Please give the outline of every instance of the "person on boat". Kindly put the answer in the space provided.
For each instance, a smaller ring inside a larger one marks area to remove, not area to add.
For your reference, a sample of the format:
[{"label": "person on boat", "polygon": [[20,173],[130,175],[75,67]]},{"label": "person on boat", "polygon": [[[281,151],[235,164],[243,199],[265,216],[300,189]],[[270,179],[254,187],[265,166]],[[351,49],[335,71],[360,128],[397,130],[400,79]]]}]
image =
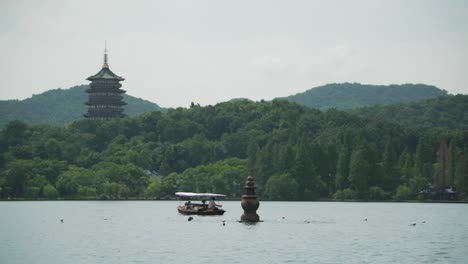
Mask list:
[{"label": "person on boat", "polygon": [[191,202],[192,201],[189,201],[185,203],[186,209],[191,210],[193,210],[193,206]]},{"label": "person on boat", "polygon": [[198,211],[203,211],[207,209],[206,201],[204,200],[201,201],[202,203],[200,207],[198,207]]},{"label": "person on boat", "polygon": [[211,197],[213,198],[211,199],[208,205],[208,209],[216,209],[217,206],[215,202],[215,197]]}]

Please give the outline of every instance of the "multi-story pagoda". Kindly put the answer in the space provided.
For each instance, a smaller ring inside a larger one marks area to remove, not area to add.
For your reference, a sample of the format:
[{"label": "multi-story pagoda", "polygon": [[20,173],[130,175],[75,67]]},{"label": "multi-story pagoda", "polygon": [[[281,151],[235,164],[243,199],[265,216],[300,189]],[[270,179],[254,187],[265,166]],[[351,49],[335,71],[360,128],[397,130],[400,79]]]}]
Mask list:
[{"label": "multi-story pagoda", "polygon": [[123,106],[127,104],[123,100],[123,95],[126,91],[119,88],[123,85],[119,83],[125,79],[115,74],[109,69],[107,51],[106,47],[104,57],[104,63],[101,70],[96,74],[86,79],[92,82],[88,85],[91,87],[85,91],[89,94],[89,100],[85,103],[88,107],[88,111],[84,116],[87,118],[92,119],[105,120],[115,118],[120,118],[125,116]]}]

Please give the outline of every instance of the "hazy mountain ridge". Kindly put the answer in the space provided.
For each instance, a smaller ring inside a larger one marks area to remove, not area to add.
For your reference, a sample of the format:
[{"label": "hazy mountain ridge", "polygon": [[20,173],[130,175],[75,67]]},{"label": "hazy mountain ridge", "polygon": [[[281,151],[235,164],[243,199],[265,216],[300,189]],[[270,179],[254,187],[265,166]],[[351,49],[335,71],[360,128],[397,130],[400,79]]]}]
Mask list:
[{"label": "hazy mountain ridge", "polygon": [[[344,109],[353,109],[378,105],[401,104],[418,101],[422,101],[439,96],[447,97],[447,91],[432,86],[421,84],[387,85],[366,85],[354,83],[345,83],[341,84],[329,84],[311,89],[302,93],[282,98],[306,106],[323,110],[331,108]],[[4,127],[9,122],[16,119],[31,124],[47,124],[61,126],[82,118],[86,110],[87,95],[85,91],[89,85],[81,85],[66,89],[58,89],[50,90],[23,100],[14,100],[0,101],[0,127]],[[125,95],[124,100],[128,104],[125,108],[125,113],[131,117],[146,112],[161,110],[166,111],[156,104],[145,100]],[[409,121],[407,123],[392,119],[388,114],[381,114],[381,118],[393,122],[410,125],[415,124]],[[365,110],[353,112],[367,118],[377,118],[371,113],[365,114]],[[229,101],[239,101],[250,100],[244,98],[234,98]],[[405,114],[415,112],[415,116],[422,114],[413,109]],[[446,124],[442,127],[453,127],[453,125]],[[456,120],[461,120],[458,114]],[[379,113],[386,110],[378,110]]]},{"label": "hazy mountain ridge", "polygon": [[[50,90],[23,100],[12,100],[0,101],[0,127],[4,127],[9,122],[13,120],[19,120],[31,124],[45,124],[61,126],[76,120],[81,119],[86,111],[86,105],[84,104],[87,100],[88,96],[84,91],[90,86],[86,85],[81,85],[66,89],[56,89]],[[157,111],[162,109],[156,104],[142,99],[127,95],[124,95],[124,100],[128,105],[125,106],[125,113],[130,116],[135,116],[144,112]]]},{"label": "hazy mountain ridge", "polygon": [[338,84],[334,83],[310,89],[304,92],[282,98],[309,107],[325,110],[330,108],[334,108],[342,110],[377,105],[385,105],[402,103],[406,103],[424,100],[431,98],[448,95],[447,91],[438,88],[433,86],[422,84],[383,85],[371,85],[355,83],[344,83]]}]

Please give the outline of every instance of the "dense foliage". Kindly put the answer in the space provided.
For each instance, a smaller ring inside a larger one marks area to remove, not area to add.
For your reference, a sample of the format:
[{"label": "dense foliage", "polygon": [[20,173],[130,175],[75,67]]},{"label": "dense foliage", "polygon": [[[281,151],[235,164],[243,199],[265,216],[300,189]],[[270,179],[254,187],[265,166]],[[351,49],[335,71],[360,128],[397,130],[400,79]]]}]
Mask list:
[{"label": "dense foliage", "polygon": [[18,121],[11,122],[0,132],[0,194],[2,198],[68,198],[111,199],[133,197],[164,198],[172,197],[175,191],[221,192],[238,199],[245,179],[248,174],[254,175],[261,199],[284,200],[312,200],[322,198],[349,199],[417,199],[434,198],[431,193],[452,186],[456,186],[458,200],[468,197],[468,132],[464,130],[426,129],[408,129],[386,122],[363,119],[351,114],[333,109],[323,112],[281,100],[254,102],[246,100],[235,100],[213,106],[201,107],[194,104],[188,109],[171,109],[166,113],[156,112],[146,113],[137,117],[103,122],[82,119],[61,128],[41,125],[30,126]]},{"label": "dense foliage", "polygon": [[[24,100],[14,100],[0,101],[0,127],[4,127],[9,122],[15,120],[19,120],[28,124],[47,124],[51,125],[62,126],[76,120],[81,119],[86,111],[86,107],[85,103],[88,95],[84,91],[90,87],[87,85],[82,85],[73,87],[69,89],[59,89],[51,90]],[[125,106],[125,113],[130,116],[135,116],[144,112],[160,110],[158,105],[145,100],[126,95],[124,95],[124,100],[128,105]]]},{"label": "dense foliage", "polygon": [[342,109],[350,109],[368,106],[379,105],[383,105],[413,102],[441,96],[446,96],[447,92],[436,87],[420,84],[388,85],[389,86],[379,85],[365,85],[357,83],[343,83],[341,84],[330,84],[310,89],[305,92],[286,97],[287,100],[306,106],[323,110],[331,108]]},{"label": "dense foliage", "polygon": [[396,123],[406,127],[437,127],[453,129],[456,128],[466,130],[468,129],[468,95],[462,95],[452,95],[430,99],[425,101],[406,104],[399,104],[384,106],[377,106],[361,108],[353,110],[350,112],[365,118],[377,120],[384,120]]}]

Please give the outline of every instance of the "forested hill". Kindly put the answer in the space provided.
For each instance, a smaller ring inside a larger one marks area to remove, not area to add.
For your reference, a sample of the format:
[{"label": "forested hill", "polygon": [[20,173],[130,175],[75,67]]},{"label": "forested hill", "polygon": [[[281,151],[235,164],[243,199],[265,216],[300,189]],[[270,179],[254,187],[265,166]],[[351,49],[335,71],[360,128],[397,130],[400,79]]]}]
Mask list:
[{"label": "forested hill", "polygon": [[167,113],[155,111],[129,118],[106,121],[80,120],[63,127],[31,126],[14,120],[0,131],[0,199],[14,198],[119,199],[129,197],[172,198],[177,191],[213,192],[227,194],[229,198],[239,199],[247,174],[254,177],[262,200],[312,200],[320,198],[351,199],[394,199],[401,200],[434,198],[430,193],[452,186],[456,187],[458,200],[468,198],[468,130],[410,129],[382,121],[364,119],[352,114],[334,109],[323,112],[283,100],[252,102],[248,100],[236,100],[202,108],[194,104],[189,108],[169,109]]},{"label": "forested hill", "polygon": [[[29,124],[45,124],[61,126],[73,121],[83,118],[83,114],[86,113],[86,108],[85,103],[87,100],[87,95],[84,91],[90,86],[86,85],[82,85],[73,87],[69,89],[58,89],[50,90],[41,94],[33,96],[24,100],[14,100],[0,101],[0,127],[4,127],[10,120],[19,120]],[[124,95],[124,100],[128,105],[125,106],[125,113],[130,116],[134,116],[144,112],[154,111],[162,109],[157,104],[127,95]]]},{"label": "forested hill", "polygon": [[456,128],[461,129],[468,130],[468,95],[462,95],[452,95],[430,99],[420,102],[405,104],[399,104],[384,106],[377,106],[367,107],[351,110],[350,112],[365,118],[376,120],[384,120],[402,125],[406,127],[436,127],[454,129]]},{"label": "forested hill", "polygon": [[310,89],[305,92],[286,97],[285,99],[305,106],[322,110],[331,108],[342,109],[350,109],[368,106],[379,105],[384,105],[413,102],[440,96],[447,96],[447,91],[435,87],[422,84],[414,84],[392,85],[385,86],[383,85],[367,85],[356,83],[344,83],[340,84],[330,84]]}]

